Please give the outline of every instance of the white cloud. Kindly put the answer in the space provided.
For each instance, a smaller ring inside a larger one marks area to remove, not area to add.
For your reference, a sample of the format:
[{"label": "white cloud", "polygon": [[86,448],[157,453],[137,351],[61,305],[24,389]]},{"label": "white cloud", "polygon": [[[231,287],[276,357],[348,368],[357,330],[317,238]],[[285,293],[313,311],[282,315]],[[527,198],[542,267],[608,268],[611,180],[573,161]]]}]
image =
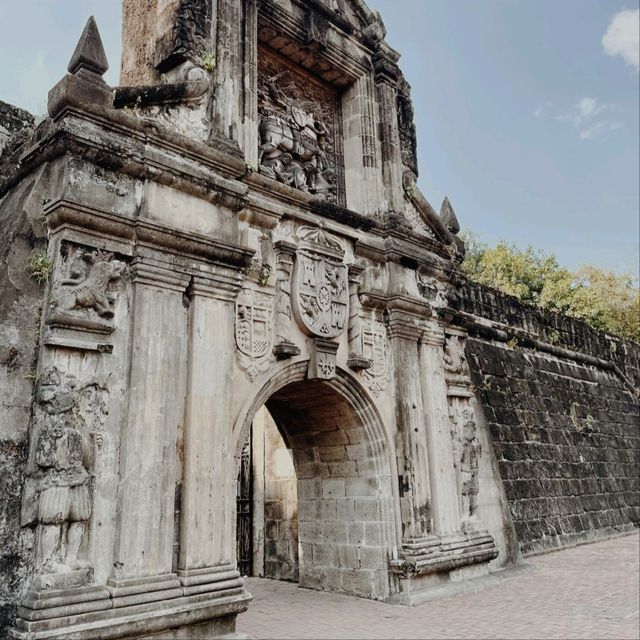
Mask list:
[{"label": "white cloud", "polygon": [[638,71],[640,67],[640,9],[634,10],[624,10],[614,15],[605,33],[602,38],[602,45],[606,54],[610,56],[620,56],[624,59],[626,63],[633,67]]},{"label": "white cloud", "polygon": [[613,119],[613,115],[619,110],[616,105],[599,103],[597,99],[587,96],[580,99],[569,112],[558,116],[558,120],[569,123],[578,131],[580,139],[585,140],[594,138],[609,130],[615,130],[621,127],[621,123]]}]

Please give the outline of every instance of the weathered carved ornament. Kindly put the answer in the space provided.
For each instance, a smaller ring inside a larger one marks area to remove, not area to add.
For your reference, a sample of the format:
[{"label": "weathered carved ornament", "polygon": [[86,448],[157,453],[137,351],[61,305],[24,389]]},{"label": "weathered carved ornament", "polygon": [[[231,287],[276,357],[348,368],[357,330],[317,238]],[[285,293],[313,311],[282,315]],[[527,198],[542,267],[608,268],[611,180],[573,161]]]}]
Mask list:
[{"label": "weathered carved ornament", "polygon": [[47,320],[47,324],[73,327],[107,334],[114,330],[114,308],[118,293],[117,283],[122,279],[126,264],[115,259],[112,253],[84,247],[71,247],[67,246],[59,275],[54,281],[50,302],[50,310]]},{"label": "weathered carved ornament", "polygon": [[342,166],[342,161],[337,151],[339,141],[338,98],[330,88],[295,71],[272,56],[260,54],[259,59],[259,152],[258,163],[260,173],[275,180],[333,203],[339,203]]},{"label": "weathered carved ornament", "polygon": [[325,338],[336,338],[344,332],[346,325],[349,294],[347,266],[344,262],[344,252],[339,243],[328,236],[321,228],[302,227],[299,232],[300,241],[297,249],[293,283],[294,314],[303,331],[309,335]]},{"label": "weathered carved ornament", "polygon": [[446,286],[442,282],[418,269],[416,272],[416,277],[418,289],[423,298],[427,300],[434,309],[447,307],[448,303]]},{"label": "weathered carved ornament", "polygon": [[446,374],[454,376],[468,376],[469,371],[465,353],[465,342],[462,337],[453,335],[448,337],[445,344],[444,361]]},{"label": "weathered carved ornament", "polygon": [[479,480],[478,475],[481,446],[477,436],[477,428],[471,407],[467,405],[461,405],[452,411],[451,419],[452,423],[452,432],[454,444],[454,464],[459,468],[461,501],[462,507],[462,518],[467,521],[477,519],[477,498],[479,491]]},{"label": "weathered carved ornament", "polygon": [[235,320],[235,334],[236,344],[239,352],[240,364],[246,371],[252,382],[257,377],[258,373],[266,368],[272,355],[274,328],[273,318],[274,304],[274,296],[269,293],[258,291],[252,288],[244,288],[240,292],[236,301]]},{"label": "weathered carved ornament", "polygon": [[22,525],[37,527],[37,539],[36,566],[40,574],[64,574],[76,571],[90,571],[89,563],[83,556],[83,540],[92,511],[91,476],[103,438],[100,428],[106,412],[106,399],[108,392],[106,385],[94,379],[81,383],[73,376],[60,371],[57,367],[51,367],[43,372],[36,386],[34,414],[31,435],[31,442],[22,508]]},{"label": "weathered carved ornament", "polygon": [[382,392],[386,389],[389,379],[388,364],[388,356],[387,333],[385,325],[380,321],[373,319],[363,322],[362,331],[362,351],[363,357],[371,361],[371,367],[362,370],[363,379],[370,390],[375,397],[379,397]]}]

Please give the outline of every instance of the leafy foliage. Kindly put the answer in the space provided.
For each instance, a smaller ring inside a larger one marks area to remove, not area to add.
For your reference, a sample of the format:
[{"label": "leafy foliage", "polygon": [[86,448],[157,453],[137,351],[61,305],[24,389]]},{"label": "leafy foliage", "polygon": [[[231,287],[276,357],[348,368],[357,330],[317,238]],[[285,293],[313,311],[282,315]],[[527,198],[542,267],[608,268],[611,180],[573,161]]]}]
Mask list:
[{"label": "leafy foliage", "polygon": [[530,247],[523,250],[502,240],[494,247],[490,247],[468,231],[463,234],[467,252],[462,267],[472,281],[496,288],[525,302],[584,320],[592,326],[640,342],[640,291],[631,273],[619,274],[591,265],[585,265],[575,272],[560,266],[555,256]]}]

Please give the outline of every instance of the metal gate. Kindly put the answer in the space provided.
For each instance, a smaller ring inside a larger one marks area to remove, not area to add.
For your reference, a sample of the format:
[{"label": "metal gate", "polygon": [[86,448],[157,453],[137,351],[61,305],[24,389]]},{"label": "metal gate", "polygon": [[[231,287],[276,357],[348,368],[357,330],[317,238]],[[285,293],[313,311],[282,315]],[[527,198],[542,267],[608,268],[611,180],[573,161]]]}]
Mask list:
[{"label": "metal gate", "polygon": [[252,464],[251,445],[252,437],[250,432],[247,441],[242,450],[238,472],[237,493],[237,559],[238,569],[243,576],[252,576],[253,544],[252,492]]}]

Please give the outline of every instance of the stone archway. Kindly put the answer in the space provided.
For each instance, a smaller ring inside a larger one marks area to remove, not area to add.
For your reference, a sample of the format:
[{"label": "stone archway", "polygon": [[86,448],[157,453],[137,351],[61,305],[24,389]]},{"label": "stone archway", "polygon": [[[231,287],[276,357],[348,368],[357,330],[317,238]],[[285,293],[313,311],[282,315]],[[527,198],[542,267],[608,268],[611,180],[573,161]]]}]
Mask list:
[{"label": "stone archway", "polygon": [[397,550],[394,488],[391,456],[381,419],[365,394],[349,373],[339,370],[334,380],[310,380],[306,378],[307,361],[292,364],[267,382],[241,417],[237,443],[245,442],[254,414],[265,405],[284,439],[292,457],[297,489],[298,579],[301,586],[322,590],[335,591],[376,599],[386,599],[390,593],[389,561]]}]

